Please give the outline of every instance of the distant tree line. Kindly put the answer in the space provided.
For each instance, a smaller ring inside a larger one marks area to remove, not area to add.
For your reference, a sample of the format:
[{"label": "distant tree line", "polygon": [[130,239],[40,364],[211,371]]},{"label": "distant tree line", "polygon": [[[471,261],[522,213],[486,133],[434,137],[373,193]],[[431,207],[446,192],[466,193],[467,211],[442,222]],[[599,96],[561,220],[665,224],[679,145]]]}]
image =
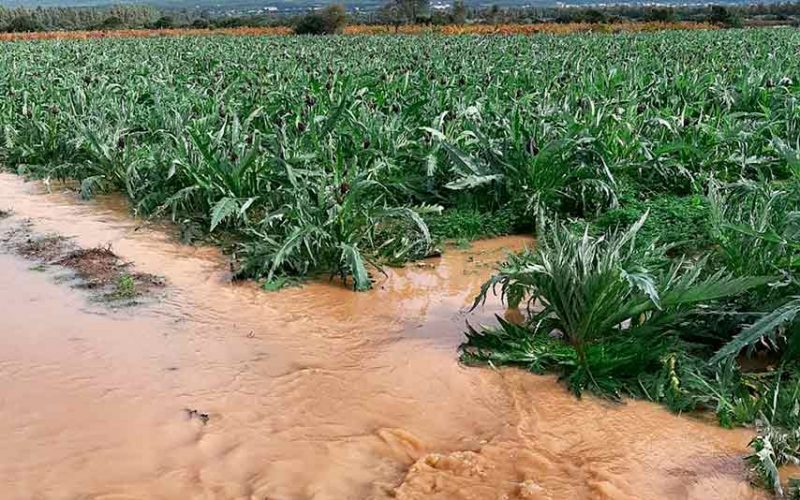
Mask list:
[{"label": "distant tree line", "polygon": [[490,24],[583,23],[611,23],[627,21],[639,22],[644,21],[669,22],[687,21],[715,23],[727,27],[739,27],[745,24],[787,24],[800,25],[800,3],[762,4],[750,5],[666,6],[620,5],[601,7],[500,7],[496,5],[485,7],[470,7],[461,0],[455,0],[449,9],[432,8],[428,0],[390,0],[376,11],[353,13],[349,21],[359,24],[386,24],[398,26],[405,24],[427,24],[436,25],[473,23],[478,24]]},{"label": "distant tree line", "polygon": [[390,0],[382,9],[373,13],[360,13],[354,22],[369,24],[381,23],[386,24],[422,23],[438,25],[445,24],[463,24],[467,22],[481,24],[531,24],[548,22],[565,23],[610,23],[626,21],[649,21],[672,22],[682,21],[709,22],[735,28],[746,23],[771,22],[796,25],[800,19],[800,3],[755,4],[747,5],[669,6],[619,5],[601,7],[501,7],[497,5],[486,7],[469,7],[461,0],[455,0],[450,9],[432,9],[426,0]]},{"label": "distant tree line", "polygon": [[166,10],[144,5],[120,5],[105,7],[0,8],[0,32],[19,32],[73,30],[109,30],[139,28],[227,28],[235,27],[292,26],[297,33],[311,34],[340,33],[347,23],[366,24],[387,24],[399,27],[404,24],[485,24],[558,22],[610,23],[624,21],[686,21],[711,22],[731,27],[747,24],[789,24],[800,25],[800,3],[714,6],[690,6],[660,7],[623,5],[600,7],[470,7],[461,0],[456,0],[448,9],[432,8],[429,0],[390,0],[377,10],[347,12],[342,5],[334,5],[299,15],[273,13],[238,17],[213,15],[201,10]]},{"label": "distant tree line", "polygon": [[191,10],[167,10],[145,5],[117,5],[108,7],[46,7],[26,8],[22,7],[8,8],[0,6],[0,32],[68,31],[77,30],[108,30],[146,28],[157,29],[180,28],[221,28],[247,26],[258,26],[286,24],[286,19],[279,16],[258,16],[246,17],[212,16],[205,11]]},{"label": "distant tree line", "polygon": [[54,7],[50,8],[8,8],[0,7],[0,30],[16,32],[56,30],[116,29],[124,27],[143,27],[153,23],[160,17],[159,11],[153,7],[138,5],[121,5],[105,8]]}]

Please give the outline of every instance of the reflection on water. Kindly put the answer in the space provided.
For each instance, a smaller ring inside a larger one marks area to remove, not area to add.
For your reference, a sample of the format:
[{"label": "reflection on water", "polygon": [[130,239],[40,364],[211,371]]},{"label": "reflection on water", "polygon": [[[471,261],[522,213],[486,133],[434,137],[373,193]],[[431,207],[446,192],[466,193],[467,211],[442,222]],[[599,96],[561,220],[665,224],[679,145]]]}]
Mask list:
[{"label": "reflection on water", "polygon": [[112,312],[90,304],[83,293],[55,283],[51,274],[29,271],[29,263],[0,254],[0,378],[0,498],[267,498],[271,499],[418,498],[758,498],[746,483],[740,458],[750,437],[747,431],[730,431],[672,415],[656,406],[636,401],[620,406],[587,398],[577,401],[552,379],[511,370],[463,368],[455,360],[465,322],[489,322],[503,309],[495,302],[473,313],[467,312],[476,291],[506,250],[520,248],[530,240],[509,237],[475,244],[468,252],[450,251],[441,259],[388,272],[372,292],[356,294],[333,282],[316,283],[278,293],[265,293],[251,284],[230,284],[224,259],[213,249],[177,245],[164,230],[130,219],[118,197],[80,203],[69,193],[42,194],[40,185],[0,174],[0,208],[14,208],[15,216],[0,228],[29,217],[39,232],[55,231],[74,238],[82,246],[111,243],[115,251],[143,271],[165,276],[171,284],[161,304]]}]

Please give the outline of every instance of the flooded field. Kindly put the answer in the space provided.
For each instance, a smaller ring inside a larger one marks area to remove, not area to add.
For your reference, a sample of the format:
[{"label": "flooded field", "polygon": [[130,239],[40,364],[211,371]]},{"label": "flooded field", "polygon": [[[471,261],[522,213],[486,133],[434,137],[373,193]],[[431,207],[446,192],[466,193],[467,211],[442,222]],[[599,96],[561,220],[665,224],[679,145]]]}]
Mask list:
[{"label": "flooded field", "polygon": [[568,498],[762,498],[747,482],[742,462],[751,434],[747,430],[727,431],[638,401],[617,405],[588,398],[578,401],[553,379],[511,370],[462,368],[455,354],[466,322],[488,322],[503,309],[495,302],[469,315],[471,300],[497,259],[531,241],[521,238],[501,238],[388,273],[370,293],[352,293],[337,282],[316,283],[276,293],[263,292],[250,283],[231,284],[225,259],[216,250],[178,245],[166,231],[127,217],[124,204],[115,197],[80,203],[72,193],[43,193],[42,185],[0,173],[0,209],[13,208],[13,216],[0,221],[0,232],[28,217],[38,233],[58,232],[86,249],[106,244],[140,271],[164,277],[168,284],[159,303],[115,310],[88,301],[85,292],[59,283],[52,270],[34,270],[29,261],[0,252],[0,378],[0,499],[266,498],[271,499],[414,498]]}]

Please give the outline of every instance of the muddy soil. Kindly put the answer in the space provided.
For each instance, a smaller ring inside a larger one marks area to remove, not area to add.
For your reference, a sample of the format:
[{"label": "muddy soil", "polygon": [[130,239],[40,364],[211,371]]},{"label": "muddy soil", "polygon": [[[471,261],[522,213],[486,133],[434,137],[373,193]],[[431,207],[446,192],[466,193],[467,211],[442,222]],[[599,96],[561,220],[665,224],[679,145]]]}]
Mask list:
[{"label": "muddy soil", "polygon": [[425,266],[391,270],[370,293],[354,293],[335,283],[315,283],[270,294],[249,283],[231,283],[225,259],[213,248],[181,246],[164,230],[128,218],[123,201],[115,197],[80,203],[72,193],[44,193],[38,184],[0,173],[0,206],[14,209],[6,223],[29,217],[37,234],[62,234],[83,249],[111,244],[119,258],[136,262],[137,271],[166,277],[171,292],[153,306],[110,311],[87,300],[84,292],[54,282],[19,256],[0,253],[0,375],[5,382],[0,390],[0,499],[157,499],[190,498],[222,499],[495,498],[575,499],[765,498],[749,486],[741,459],[752,434],[746,430],[727,430],[641,402],[614,404],[587,397],[578,401],[553,379],[507,369],[462,368],[455,355],[466,322],[486,324],[505,311],[496,301],[469,313],[470,302],[496,260],[531,241],[512,237],[477,243],[470,250],[449,252]]},{"label": "muddy soil", "polygon": [[[136,298],[140,299],[165,286],[164,279],[152,274],[137,272],[132,263],[124,261],[113,252],[110,245],[87,248],[80,248],[67,238],[59,234],[37,234],[30,220],[25,220],[9,227],[4,224],[0,225],[0,250],[4,250],[38,264],[34,269],[38,271],[46,271],[48,266],[65,269],[73,273],[73,286],[91,290],[95,299],[101,300],[109,304],[123,302],[132,303]],[[0,211],[0,220],[11,218],[12,211]]]}]

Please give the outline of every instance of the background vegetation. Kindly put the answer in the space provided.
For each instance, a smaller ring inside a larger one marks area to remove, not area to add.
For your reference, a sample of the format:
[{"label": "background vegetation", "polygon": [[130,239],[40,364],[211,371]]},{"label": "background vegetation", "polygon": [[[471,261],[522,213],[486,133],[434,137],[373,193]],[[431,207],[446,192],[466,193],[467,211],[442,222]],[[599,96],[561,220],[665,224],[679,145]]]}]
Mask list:
[{"label": "background vegetation", "polygon": [[338,4],[334,4],[317,11],[312,12],[298,19],[294,27],[294,32],[298,34],[325,35],[338,34],[342,33],[347,22],[347,13],[343,6]]},{"label": "background vegetation", "polygon": [[[432,25],[482,25],[566,23],[612,24],[629,22],[688,22],[711,23],[728,27],[737,27],[743,25],[797,25],[800,20],[800,3],[739,5],[655,7],[633,6],[585,7],[575,6],[559,7],[471,6],[459,0],[448,7],[432,6],[429,0],[389,0],[355,9],[353,5],[333,4],[334,8],[343,11],[351,24],[400,26],[409,24]],[[313,22],[331,13],[322,12],[327,8],[295,7],[272,11],[257,8],[244,10],[182,9],[124,4],[107,7],[0,7],[0,32],[11,32],[15,33],[72,30],[168,29],[172,28],[219,29],[242,27],[295,27],[304,22]]]}]

